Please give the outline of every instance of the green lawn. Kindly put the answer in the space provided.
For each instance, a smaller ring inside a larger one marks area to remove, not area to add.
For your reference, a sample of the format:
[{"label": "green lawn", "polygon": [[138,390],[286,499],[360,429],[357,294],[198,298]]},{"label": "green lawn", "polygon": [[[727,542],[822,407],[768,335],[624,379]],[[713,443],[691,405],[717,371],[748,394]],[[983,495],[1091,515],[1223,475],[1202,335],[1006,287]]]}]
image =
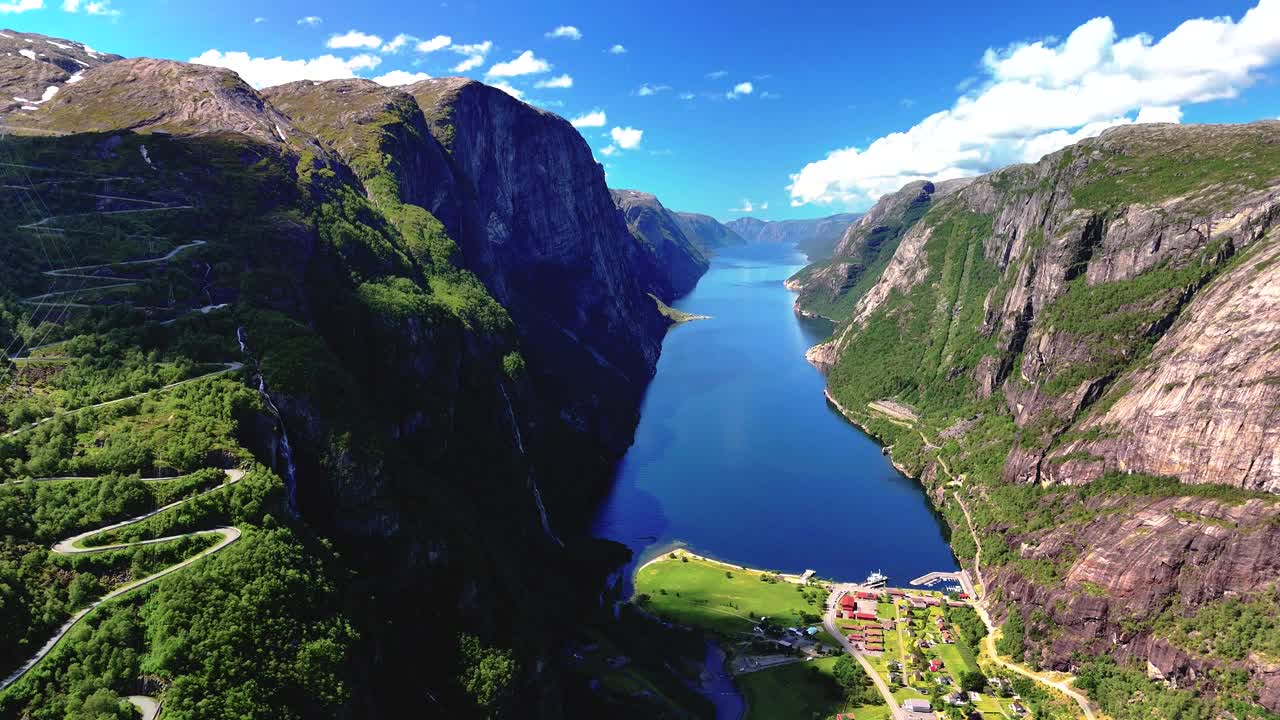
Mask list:
[{"label": "green lawn", "polygon": [[822,616],[826,591],[818,588],[807,588],[787,582],[766,582],[761,580],[763,574],[751,571],[734,570],[696,559],[687,561],[664,559],[642,569],[637,573],[635,584],[637,593],[649,596],[648,609],[654,613],[681,623],[725,634],[749,632],[755,623],[750,616],[767,616],[786,626],[800,624],[800,611]]},{"label": "green lawn", "polygon": [[836,658],[828,658],[809,662],[794,664],[740,676],[737,682],[748,700],[749,709],[746,720],[768,720],[785,719],[810,720],[814,718],[830,719],[839,713],[852,712],[857,720],[883,720],[889,717],[888,709],[885,705],[848,707],[831,674]]}]

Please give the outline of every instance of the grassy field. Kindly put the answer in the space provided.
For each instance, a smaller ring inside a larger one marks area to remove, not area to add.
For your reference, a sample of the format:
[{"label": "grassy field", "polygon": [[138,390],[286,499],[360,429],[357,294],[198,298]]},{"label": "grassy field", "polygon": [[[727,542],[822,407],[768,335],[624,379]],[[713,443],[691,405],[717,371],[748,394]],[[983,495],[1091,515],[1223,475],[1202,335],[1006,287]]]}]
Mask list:
[{"label": "grassy field", "polygon": [[755,623],[752,617],[768,616],[785,626],[802,624],[801,612],[818,616],[822,614],[826,590],[784,582],[766,582],[763,573],[733,569],[698,559],[676,560],[666,558],[640,569],[634,582],[638,594],[648,596],[648,610],[677,622],[727,635],[750,632]]},{"label": "grassy field", "polygon": [[749,707],[747,720],[832,718],[839,713],[852,713],[857,720],[880,720],[889,718],[888,708],[884,705],[848,707],[831,673],[837,659],[829,658],[803,663],[799,663],[740,676],[737,681],[747,699]]}]

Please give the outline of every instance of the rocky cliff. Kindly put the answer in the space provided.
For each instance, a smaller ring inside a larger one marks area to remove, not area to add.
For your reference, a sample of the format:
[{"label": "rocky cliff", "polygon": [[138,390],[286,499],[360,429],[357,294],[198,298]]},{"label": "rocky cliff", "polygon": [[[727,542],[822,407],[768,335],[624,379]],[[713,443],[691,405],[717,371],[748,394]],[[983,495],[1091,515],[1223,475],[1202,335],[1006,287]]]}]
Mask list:
[{"label": "rocky cliff", "polygon": [[[894,446],[895,455],[923,476],[955,527],[957,553],[973,555],[963,517],[952,509],[957,495],[973,507],[985,570],[1000,600],[1000,616],[1019,611],[1028,621],[1027,656],[1055,669],[1076,666],[1081,655],[1109,653],[1124,661],[1150,659],[1153,672],[1229,703],[1250,696],[1276,712],[1280,689],[1273,658],[1226,656],[1204,648],[1222,647],[1233,630],[1218,627],[1170,651],[1172,619],[1207,613],[1235,597],[1249,603],[1280,580],[1280,570],[1269,552],[1280,507],[1276,437],[1280,276],[1274,271],[1280,247],[1280,121],[1235,126],[1146,125],[1114,129],[1029,164],[996,171],[938,198],[902,233],[893,257],[848,312],[832,340],[809,353],[830,371],[831,392]],[[914,407],[922,421],[910,431],[867,408],[867,402],[891,398]],[[877,209],[888,210],[925,189],[911,185]]]},{"label": "rocky cliff", "polygon": [[[270,519],[343,557],[336,569],[344,610],[361,637],[344,672],[350,695],[322,699],[328,711],[354,717],[410,710],[427,716],[466,717],[500,712],[510,702],[528,716],[558,716],[563,689],[558,652],[570,627],[591,611],[616,553],[582,538],[580,520],[628,444],[666,325],[645,290],[672,279],[628,230],[584,141],[568,123],[470,80],[431,81],[402,92],[359,80],[294,84],[258,93],[224,69],[145,59],[92,55],[86,69],[33,111],[10,105],[7,118],[33,137],[7,140],[56,215],[97,218],[113,246],[80,242],[69,230],[54,230],[63,249],[131,257],[175,232],[203,240],[199,264],[164,269],[145,317],[103,304],[96,332],[113,333],[112,343],[145,342],[188,313],[211,320],[177,324],[184,347],[233,353],[241,338],[292,443],[294,470],[271,423],[245,418],[243,443],[287,477],[302,516]],[[461,634],[478,637],[485,655],[511,661],[495,695],[478,696],[462,677],[481,657],[458,643]],[[46,266],[14,247],[4,278],[30,284]],[[7,79],[13,88],[49,81],[63,65],[25,57],[31,77]],[[0,207],[10,231],[31,219],[7,200]],[[57,40],[75,61],[87,48]],[[17,288],[2,287],[0,302],[16,302]],[[117,228],[101,218],[124,208]],[[516,609],[502,598],[522,597]]]},{"label": "rocky cliff", "polygon": [[[544,458],[561,478],[599,478],[631,443],[643,389],[652,376],[666,325],[646,291],[670,283],[652,261],[650,251],[633,237],[613,202],[602,171],[581,135],[564,119],[515,100],[510,95],[473,81],[456,78],[423,81],[406,88],[422,109],[431,132],[447,152],[456,175],[473,202],[471,221],[447,228],[456,236],[470,267],[511,314],[519,330],[536,387],[558,402],[538,418],[542,430],[557,437],[549,446],[559,448]],[[562,506],[577,504],[575,515],[585,517],[586,499],[602,488],[586,483],[566,490],[557,498]]]},{"label": "rocky cliff", "polygon": [[796,307],[798,312],[826,317],[838,322],[848,315],[855,303],[872,287],[895,252],[902,237],[927,211],[931,204],[967,184],[968,180],[953,180],[936,184],[926,181],[912,182],[897,192],[881,198],[872,209],[849,227],[835,244],[830,257],[810,264],[787,280],[787,287],[798,292]]},{"label": "rocky cliff", "polygon": [[686,233],[675,214],[665,208],[654,195],[633,190],[615,190],[610,191],[615,204],[625,217],[631,234],[646,248],[656,268],[669,268],[666,273],[647,273],[650,277],[667,281],[646,289],[668,302],[691,291],[710,265],[707,258]]}]

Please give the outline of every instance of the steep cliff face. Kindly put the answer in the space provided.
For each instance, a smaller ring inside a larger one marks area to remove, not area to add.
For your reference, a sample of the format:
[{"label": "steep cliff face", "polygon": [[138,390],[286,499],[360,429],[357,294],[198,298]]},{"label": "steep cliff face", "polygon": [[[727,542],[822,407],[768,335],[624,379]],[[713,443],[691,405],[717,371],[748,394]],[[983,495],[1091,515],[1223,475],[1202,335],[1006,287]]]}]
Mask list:
[{"label": "steep cliff face", "polygon": [[748,217],[731,221],[725,226],[751,243],[794,244],[812,260],[829,256],[836,244],[859,215],[846,213],[815,219],[776,221],[765,221]]},{"label": "steep cliff face", "polygon": [[647,250],[656,268],[667,268],[667,272],[647,271],[644,275],[662,281],[646,289],[668,302],[689,292],[709,266],[707,258],[685,233],[674,214],[667,210],[654,195],[633,190],[611,190],[614,203],[623,214],[631,233]]},{"label": "steep cliff face", "polygon": [[[53,206],[95,213],[137,208],[111,236],[127,258],[134,240],[177,231],[203,239],[199,264],[171,268],[167,313],[205,315],[212,300],[235,320],[210,321],[208,335],[190,334],[183,342],[232,354],[242,339],[292,441],[300,521],[279,518],[341,553],[344,608],[359,631],[344,709],[352,717],[409,709],[431,716],[468,718],[517,704],[521,715],[557,717],[561,690],[556,665],[565,631],[597,605],[605,560],[617,562],[616,553],[581,538],[574,522],[628,443],[666,324],[643,289],[670,279],[629,233],[584,142],[568,124],[475,83],[449,81],[415,89],[432,103],[427,115],[413,95],[360,80],[294,84],[257,93],[228,70],[139,58],[93,67],[34,112],[11,108],[36,136],[13,148],[42,173],[73,167],[77,182],[42,186]],[[462,632],[513,661],[510,674],[484,709],[458,678],[475,658],[458,649]],[[253,418],[244,441],[285,473],[281,439]],[[158,318],[128,318],[155,335]],[[116,196],[114,183],[126,186],[131,205]],[[189,271],[204,279],[187,290]],[[517,610],[500,600],[524,597]]]},{"label": "steep cliff face", "polygon": [[710,216],[701,214],[682,212],[674,212],[675,219],[685,234],[704,255],[710,256],[717,250],[722,248],[740,246],[746,244],[746,240],[725,225]]},{"label": "steep cliff face", "polygon": [[[1000,615],[1019,611],[1034,621],[1027,654],[1052,667],[1069,668],[1077,651],[1151,660],[1155,672],[1182,679],[1212,693],[1255,692],[1275,711],[1278,681],[1270,660],[1223,658],[1196,647],[1170,652],[1166,616],[1192,616],[1234,597],[1255,598],[1280,579],[1280,570],[1264,548],[1273,543],[1277,500],[1277,405],[1280,235],[1280,121],[1237,126],[1138,126],[1116,129],[1028,164],[985,175],[930,206],[905,233],[875,284],[859,297],[831,341],[810,351],[811,359],[829,369],[832,394],[894,445],[895,456],[924,476],[957,529],[957,553],[972,555],[963,518],[953,508],[952,495],[963,497],[974,509],[986,570],[1000,598]],[[922,420],[910,431],[875,413],[866,403],[889,397],[913,406]],[[1246,669],[1248,692],[1215,669]],[[953,494],[944,487],[952,475],[961,480]],[[937,459],[946,460],[951,473],[938,472]]]},{"label": "steep cliff face", "polygon": [[786,287],[799,292],[796,302],[797,311],[806,314],[823,316],[838,322],[847,316],[854,305],[876,282],[884,268],[895,253],[902,238],[927,211],[932,203],[967,185],[968,180],[953,180],[935,184],[926,180],[910,183],[897,192],[881,198],[872,209],[847,229],[834,246],[830,258],[810,264],[787,280]]},{"label": "steep cliff face", "polygon": [[[535,384],[542,395],[557,399],[559,407],[540,416],[540,428],[559,437],[554,444],[561,450],[545,458],[563,478],[598,478],[631,443],[643,389],[652,376],[666,324],[644,289],[660,283],[646,273],[648,252],[631,234],[613,202],[603,174],[582,137],[566,120],[522,103],[500,91],[466,79],[426,80],[407,88],[421,106],[433,134],[445,148],[467,195],[472,198],[474,224],[445,225],[461,246],[468,265],[513,315]],[[582,498],[597,490],[587,481],[580,487],[565,489],[558,504],[585,509]]]}]

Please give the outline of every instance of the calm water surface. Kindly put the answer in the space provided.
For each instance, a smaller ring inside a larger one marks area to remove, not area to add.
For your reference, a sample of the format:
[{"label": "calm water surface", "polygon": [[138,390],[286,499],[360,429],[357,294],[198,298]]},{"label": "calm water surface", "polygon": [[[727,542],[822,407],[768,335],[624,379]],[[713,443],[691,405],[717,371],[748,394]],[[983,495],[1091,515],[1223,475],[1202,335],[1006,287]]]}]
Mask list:
[{"label": "calm water surface", "polygon": [[640,562],[674,544],[738,564],[789,572],[813,569],[825,577],[856,581],[879,569],[898,585],[931,571],[958,569],[940,525],[918,483],[899,473],[870,438],[851,425],[824,401],[824,378],[804,360],[805,349],[827,337],[829,325],[799,320],[791,309],[795,295],[783,287],[783,280],[803,265],[803,257],[787,247],[753,246],[718,256],[695,290],[675,305],[681,310],[714,317],[673,328],[666,338],[656,376],[647,393],[635,442],[618,469],[614,491],[596,520],[595,534],[629,544]]}]

